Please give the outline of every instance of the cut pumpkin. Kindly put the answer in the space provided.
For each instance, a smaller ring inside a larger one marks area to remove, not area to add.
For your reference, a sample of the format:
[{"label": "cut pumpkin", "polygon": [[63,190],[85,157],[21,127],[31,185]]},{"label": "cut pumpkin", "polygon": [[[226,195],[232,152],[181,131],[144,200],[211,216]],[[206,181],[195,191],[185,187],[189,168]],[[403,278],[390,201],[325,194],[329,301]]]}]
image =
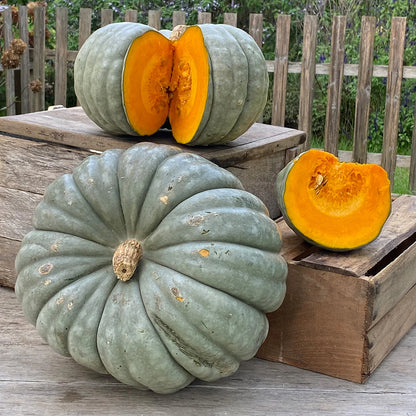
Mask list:
[{"label": "cut pumpkin", "polygon": [[378,165],[340,162],[333,154],[320,150],[312,149],[301,154],[284,168],[277,177],[276,186],[278,204],[284,218],[290,227],[307,241],[323,248],[336,251],[344,251],[359,248],[373,241],[379,234],[390,213],[391,206],[390,183],[386,171]]},{"label": "cut pumpkin", "polygon": [[148,26],[136,23],[113,23],[94,32],[80,50],[75,63],[75,90],[81,105],[89,117],[104,130],[116,134],[153,135],[169,120],[173,135],[176,141],[183,144],[200,145],[218,144],[233,140],[243,133],[257,120],[263,109],[267,98],[268,80],[266,64],[263,55],[250,35],[239,29],[226,25],[181,26],[173,31],[170,38]]}]

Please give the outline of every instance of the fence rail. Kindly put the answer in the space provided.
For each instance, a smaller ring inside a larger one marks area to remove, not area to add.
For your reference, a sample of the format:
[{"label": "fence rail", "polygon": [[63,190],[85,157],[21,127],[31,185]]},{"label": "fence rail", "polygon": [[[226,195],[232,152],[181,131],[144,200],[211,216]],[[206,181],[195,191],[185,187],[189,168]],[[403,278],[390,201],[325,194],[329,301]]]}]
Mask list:
[{"label": "fence rail", "polygon": [[[302,62],[289,62],[290,15],[279,15],[276,24],[276,44],[274,60],[267,61],[268,72],[273,73],[272,125],[284,125],[285,117],[288,73],[300,73],[300,90],[298,128],[306,132],[307,140],[302,150],[309,148],[312,128],[313,95],[316,74],[329,76],[328,86],[324,149],[333,153],[361,163],[376,160],[384,167],[393,183],[396,164],[410,167],[409,184],[411,190],[416,194],[416,126],[413,131],[412,142],[412,153],[410,157],[397,157],[397,149],[400,98],[402,79],[416,79],[416,67],[403,65],[404,42],[406,29],[406,17],[393,17],[390,33],[389,65],[373,65],[375,17],[362,17],[360,48],[360,59],[358,64],[344,64],[346,16],[337,16],[333,19],[331,43],[331,62],[322,64],[316,63],[316,42],[318,26],[318,16],[306,15],[304,21]],[[66,105],[67,95],[67,64],[75,60],[78,51],[67,50],[68,9],[61,7],[56,8],[56,50],[45,49],[45,7],[36,7],[34,11],[34,45],[23,54],[19,70],[5,69],[6,78],[7,110],[8,116],[16,113],[16,95],[19,99],[21,113],[45,109],[45,96],[43,91],[35,92],[27,87],[30,81],[39,80],[41,85],[45,85],[45,60],[53,58],[55,70],[54,95],[55,105]],[[371,82],[373,77],[382,77],[387,79],[386,91],[383,147],[381,155],[367,155],[367,143],[371,90]],[[357,87],[352,154],[338,151],[339,143],[339,130],[344,76],[357,76]],[[78,47],[79,49],[91,33],[92,9],[82,8],[79,15],[79,27]],[[262,14],[250,14],[249,31],[260,47],[262,46],[263,18]],[[19,31],[21,39],[28,44],[27,8],[19,5]],[[12,16],[9,8],[3,11],[5,48],[12,41]],[[149,11],[148,24],[156,29],[161,30],[160,11]],[[113,22],[113,10],[104,8],[101,12],[101,27]],[[186,13],[173,11],[172,25],[186,24]],[[237,13],[224,13],[224,23],[237,26]],[[125,21],[136,22],[138,14],[136,10],[127,10],[124,16]],[[211,13],[199,12],[198,23],[211,23]],[[18,72],[20,76],[17,86],[15,76]]]}]

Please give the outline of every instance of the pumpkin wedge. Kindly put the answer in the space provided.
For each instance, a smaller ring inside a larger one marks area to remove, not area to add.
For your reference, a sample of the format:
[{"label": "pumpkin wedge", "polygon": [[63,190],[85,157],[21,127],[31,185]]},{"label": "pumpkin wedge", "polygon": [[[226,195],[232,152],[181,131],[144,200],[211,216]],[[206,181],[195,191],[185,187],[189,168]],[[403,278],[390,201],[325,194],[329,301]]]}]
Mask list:
[{"label": "pumpkin wedge", "polygon": [[276,185],[277,201],[283,217],[289,226],[298,234],[310,243],[329,250],[338,251],[345,251],[359,248],[373,241],[379,234],[390,213],[391,206],[390,183],[386,171],[377,164],[362,164],[341,162],[333,154],[320,150],[312,149],[303,153],[289,163],[277,176]]},{"label": "pumpkin wedge", "polygon": [[166,31],[160,32],[144,24],[124,22],[107,25],[92,34],[79,51],[75,63],[75,90],[78,98],[87,115],[99,126],[110,133],[146,136],[156,133],[168,119],[175,140],[180,143],[192,145],[207,145],[228,142],[243,134],[257,119],[263,110],[267,98],[268,82],[266,63],[261,51],[251,36],[244,31],[228,25],[178,26],[167,38]]}]

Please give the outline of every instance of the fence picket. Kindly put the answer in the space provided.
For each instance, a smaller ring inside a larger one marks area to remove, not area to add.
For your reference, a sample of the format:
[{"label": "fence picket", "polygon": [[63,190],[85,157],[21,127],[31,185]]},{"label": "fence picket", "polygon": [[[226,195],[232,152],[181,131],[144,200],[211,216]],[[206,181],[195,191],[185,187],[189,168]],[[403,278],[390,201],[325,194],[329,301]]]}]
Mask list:
[{"label": "fence picket", "polygon": [[254,13],[250,13],[249,18],[249,33],[253,38],[259,47],[262,49],[263,37],[263,15],[261,14]]},{"label": "fence picket", "polygon": [[416,106],[415,104],[413,119],[414,121],[412,134],[411,155],[409,174],[409,187],[410,191],[414,194],[416,194]]},{"label": "fence picket", "polygon": [[39,83],[41,87],[41,91],[31,90],[32,97],[31,101],[33,105],[32,111],[39,111],[44,110],[45,106],[45,28],[45,6],[37,6],[34,10],[34,35],[33,58],[33,81]]},{"label": "fence picket", "polygon": [[172,17],[172,26],[173,28],[179,25],[185,25],[186,19],[186,13],[183,11],[174,11]]},{"label": "fence picket", "polygon": [[353,147],[353,161],[360,163],[366,163],[367,159],[367,148],[368,126],[370,110],[371,87],[371,83],[373,71],[373,63],[374,41],[376,17],[363,17],[361,23],[361,36],[360,43],[359,66],[357,85],[356,102],[355,113]]},{"label": "fence picket", "polygon": [[113,21],[113,10],[111,9],[101,9],[101,27],[105,26],[112,23]]},{"label": "fence picket", "polygon": [[24,52],[21,57],[20,64],[20,110],[22,114],[30,112],[29,91],[30,73],[29,50],[28,18],[26,6],[19,6],[19,36],[28,46]]},{"label": "fence picket", "polygon": [[316,40],[318,20],[316,15],[307,15],[304,19],[303,46],[302,51],[302,65],[300,85],[299,114],[298,128],[306,133],[306,139],[302,149],[305,150],[310,148],[311,144],[312,119],[313,97],[316,62],[315,58],[316,50]]},{"label": "fence picket", "polygon": [[329,78],[328,89],[328,93],[325,129],[325,142],[324,146],[325,150],[336,155],[338,154],[340,117],[341,111],[341,102],[343,78],[344,66],[345,38],[346,20],[346,16],[335,16],[333,22],[332,28],[331,49],[331,58]]},{"label": "fence picket", "polygon": [[232,26],[237,27],[237,13],[224,13],[224,24],[227,24]]},{"label": "fence picket", "polygon": [[212,17],[212,16],[210,12],[198,12],[198,24],[204,24],[211,23]]},{"label": "fence picket", "polygon": [[290,15],[279,15],[276,24],[276,43],[274,67],[273,97],[272,110],[272,125],[284,126],[285,120],[286,88],[287,84],[288,62],[289,43],[290,33],[290,23],[291,19]]},{"label": "fence picket", "polygon": [[156,29],[156,30],[160,30],[161,28],[161,14],[160,10],[149,10],[148,17],[148,25]]},{"label": "fence picket", "polygon": [[55,72],[54,104],[66,106],[67,78],[67,35],[68,13],[68,9],[63,7],[56,7],[56,39]]},{"label": "fence picket", "polygon": [[137,10],[133,10],[129,9],[131,10],[126,10],[125,15],[125,21],[127,22],[131,22],[136,23],[138,18],[138,14]]},{"label": "fence picket", "polygon": [[[5,72],[6,99],[7,115],[16,115],[15,92],[15,86],[14,69],[6,69]],[[4,44],[6,50],[8,48],[13,38],[12,27],[12,15],[11,8],[9,7],[3,11],[3,16],[4,22],[3,26],[4,40]]]},{"label": "fence picket", "polygon": [[386,94],[383,143],[382,158],[382,166],[387,172],[389,176],[391,184],[391,189],[393,189],[397,150],[398,124],[399,120],[400,98],[403,69],[403,62],[406,25],[406,17],[393,17],[390,39],[389,61]]}]

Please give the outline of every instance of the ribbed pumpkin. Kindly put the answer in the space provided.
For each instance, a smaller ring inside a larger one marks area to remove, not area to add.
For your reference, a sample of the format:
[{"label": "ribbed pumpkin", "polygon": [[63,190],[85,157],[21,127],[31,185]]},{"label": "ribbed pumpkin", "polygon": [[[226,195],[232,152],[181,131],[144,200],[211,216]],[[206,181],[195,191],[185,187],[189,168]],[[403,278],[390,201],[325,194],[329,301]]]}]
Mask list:
[{"label": "ribbed pumpkin", "polygon": [[276,185],[277,201],[283,217],[291,228],[308,242],[326,249],[336,251],[345,251],[354,249],[364,246],[374,240],[379,234],[390,213],[391,206],[390,183],[386,171],[377,164],[364,164],[340,162],[333,154],[317,149],[312,149],[303,153],[289,163],[277,176]]},{"label": "ribbed pumpkin", "polygon": [[143,143],[124,151],[112,149],[88,158],[70,174],[62,175],[48,187],[34,214],[34,229],[25,236],[16,260],[16,295],[22,303],[24,314],[53,349],[100,373],[109,373],[122,382],[140,389],[150,389],[160,393],[174,392],[189,384],[196,377],[211,382],[238,370],[240,361],[252,358],[268,333],[268,322],[264,313],[277,309],[284,298],[287,267],[279,252],[281,245],[280,236],[263,203],[255,196],[243,190],[240,181],[229,172],[196,155],[181,152],[174,147]]},{"label": "ribbed pumpkin", "polygon": [[261,51],[251,36],[242,30],[228,25],[207,24],[196,26],[182,26],[175,30],[170,40],[163,34],[146,25],[125,22],[110,24],[95,31],[84,44],[78,54],[75,63],[75,90],[81,105],[89,117],[101,128],[113,134],[151,135],[158,131],[168,118],[175,140],[180,143],[194,145],[207,145],[227,142],[235,139],[243,133],[257,120],[263,109],[267,99],[268,81],[266,63]]}]

